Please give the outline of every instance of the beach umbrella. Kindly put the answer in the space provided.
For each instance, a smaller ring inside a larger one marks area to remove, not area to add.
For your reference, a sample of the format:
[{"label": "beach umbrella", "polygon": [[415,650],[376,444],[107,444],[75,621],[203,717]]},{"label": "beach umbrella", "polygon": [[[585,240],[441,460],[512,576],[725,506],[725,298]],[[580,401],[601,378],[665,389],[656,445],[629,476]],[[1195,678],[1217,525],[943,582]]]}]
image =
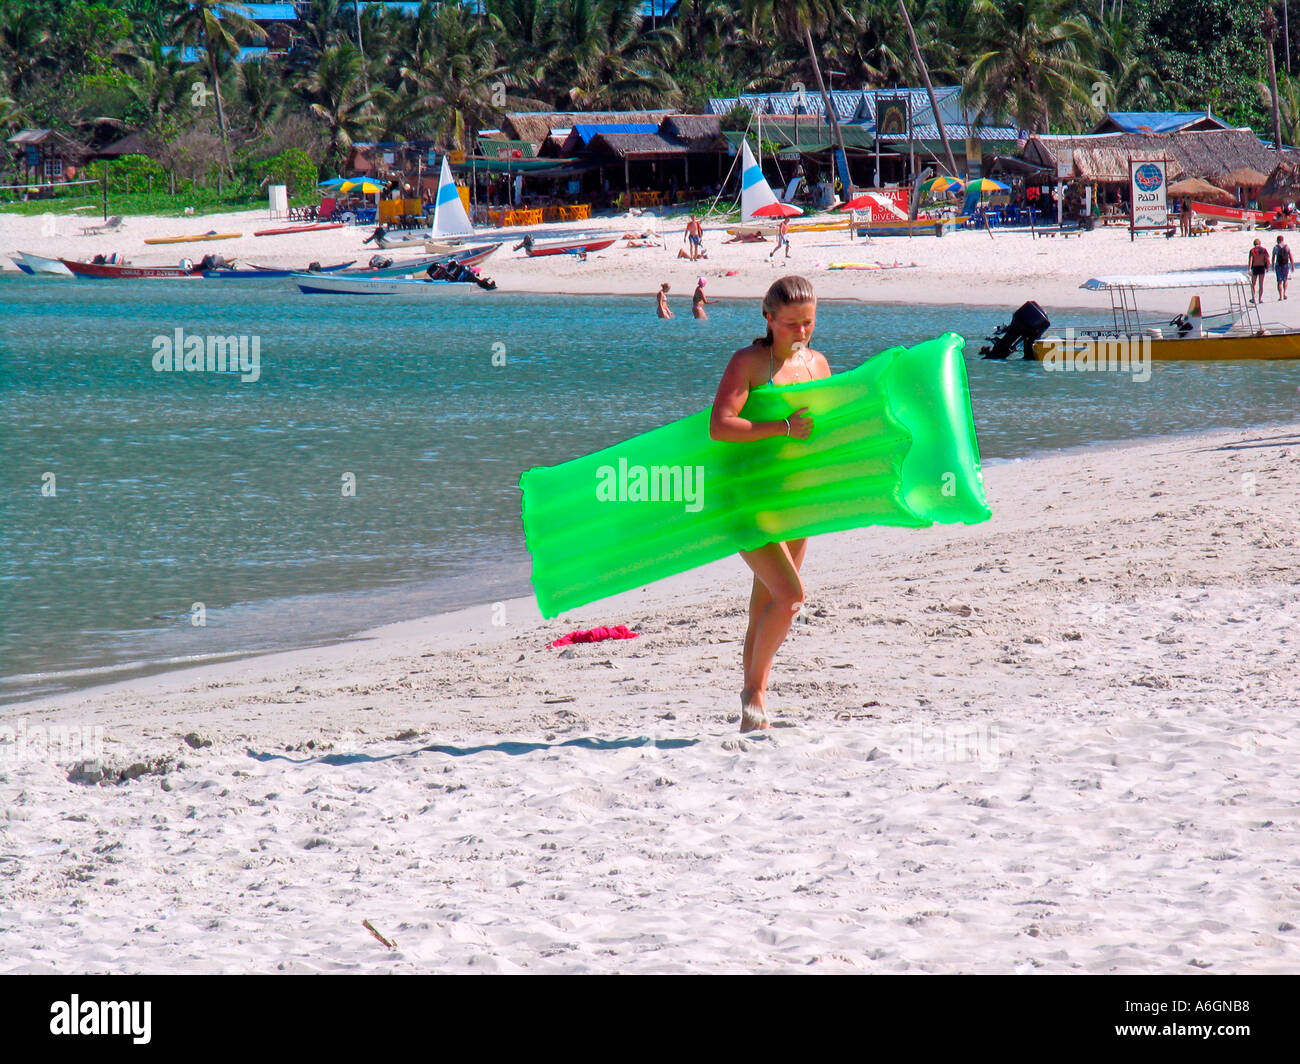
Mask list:
[{"label": "beach umbrella", "polygon": [[1235,197],[1230,193],[1200,178],[1191,177],[1182,179],[1168,186],[1168,194],[1175,197],[1185,197],[1205,202],[1224,204],[1231,204],[1235,202]]},{"label": "beach umbrella", "polygon": [[377,194],[383,191],[383,186],[374,182],[363,179],[351,179],[343,181],[339,186],[340,191],[346,192],[354,190],[358,190],[365,194]]},{"label": "beach umbrella", "polygon": [[318,182],[318,187],[325,188],[338,188],[347,182],[349,179],[339,177]]},{"label": "beach umbrella", "polygon": [[970,182],[966,187],[968,191],[975,191],[981,194],[988,192],[1009,191],[1010,186],[992,179],[983,177]]},{"label": "beach umbrella", "polygon": [[778,217],[785,218],[803,214],[802,209],[790,204],[775,202],[757,208],[752,211],[752,217]]},{"label": "beach umbrella", "polygon": [[922,182],[918,189],[923,193],[945,194],[953,192],[961,192],[965,186],[960,180],[944,175],[940,175]]},{"label": "beach umbrella", "polygon": [[1267,181],[1267,176],[1249,167],[1242,167],[1232,171],[1227,178],[1228,185],[1250,188],[1262,188]]}]

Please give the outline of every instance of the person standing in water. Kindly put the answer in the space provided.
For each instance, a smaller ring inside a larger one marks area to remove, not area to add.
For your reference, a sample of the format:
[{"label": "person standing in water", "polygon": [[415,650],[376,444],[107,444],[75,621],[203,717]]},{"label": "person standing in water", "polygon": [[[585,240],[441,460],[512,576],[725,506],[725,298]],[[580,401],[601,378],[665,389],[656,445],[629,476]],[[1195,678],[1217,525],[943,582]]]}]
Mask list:
[{"label": "person standing in water", "polygon": [[670,319],[675,316],[668,305],[667,296],[670,286],[668,282],[661,283],[657,298],[657,314],[660,319]]},{"label": "person standing in water", "polygon": [[[734,353],[724,372],[715,397],[710,422],[710,438],[723,442],[748,443],[780,435],[806,441],[813,429],[812,418],[802,406],[780,421],[755,422],[740,416],[752,390],[766,384],[779,386],[830,377],[831,370],[824,356],[808,347],[815,326],[816,296],[809,280],[792,274],[776,281],[767,292],[761,308],[768,325],[766,335]],[[742,656],[741,733],[770,727],[766,710],[767,688],[774,659],[804,601],[804,587],[799,574],[806,550],[806,539],[771,542],[739,554],[753,572],[748,625]]]},{"label": "person standing in water", "polygon": [[692,314],[697,319],[707,319],[707,313],[705,310],[705,305],[716,301],[710,300],[705,296],[704,289],[707,280],[702,276],[697,278],[697,285],[693,295]]}]

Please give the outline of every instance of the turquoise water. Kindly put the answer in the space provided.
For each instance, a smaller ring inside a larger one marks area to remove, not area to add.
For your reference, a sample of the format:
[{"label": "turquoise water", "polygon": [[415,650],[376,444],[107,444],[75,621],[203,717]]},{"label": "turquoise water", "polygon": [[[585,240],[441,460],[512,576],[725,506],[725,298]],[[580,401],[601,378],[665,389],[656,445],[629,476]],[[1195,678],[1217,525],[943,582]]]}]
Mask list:
[{"label": "turquoise water", "polygon": [[[730,352],[762,331],[756,302],[720,302],[706,323],[684,316],[663,323],[654,317],[654,298],[550,297],[467,291],[429,302],[300,295],[289,281],[95,282],[0,278],[0,393],[3,397],[3,561],[0,582],[0,700],[107,679],[164,664],[330,641],[368,626],[530,592],[516,486],[521,470],[587,453],[706,406]],[[1295,419],[1300,367],[1289,364],[1159,364],[1146,384],[1118,374],[1050,374],[1024,362],[988,363],[975,357],[981,341],[1010,311],[823,303],[815,343],[840,370],[885,347],[955,330],[966,335],[974,412],[986,461],[1092,442]],[[154,351],[180,327],[188,336],[233,335],[257,340],[261,375],[245,383],[236,373],[155,372]],[[1104,324],[1109,313],[1052,315],[1078,325]]]}]

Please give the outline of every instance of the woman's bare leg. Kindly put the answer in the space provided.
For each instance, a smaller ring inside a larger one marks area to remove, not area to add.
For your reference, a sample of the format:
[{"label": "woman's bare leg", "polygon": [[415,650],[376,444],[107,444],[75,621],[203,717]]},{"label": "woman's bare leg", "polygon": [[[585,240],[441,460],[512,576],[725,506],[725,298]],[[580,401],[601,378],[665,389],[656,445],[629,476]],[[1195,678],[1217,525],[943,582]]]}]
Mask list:
[{"label": "woman's bare leg", "polygon": [[768,680],[776,652],[788,633],[792,620],[802,606],[804,591],[798,572],[805,553],[806,540],[798,540],[788,543],[769,543],[754,551],[742,551],[741,556],[755,573],[750,604],[750,618],[742,658],[744,669],[741,732],[767,727],[765,699]]}]

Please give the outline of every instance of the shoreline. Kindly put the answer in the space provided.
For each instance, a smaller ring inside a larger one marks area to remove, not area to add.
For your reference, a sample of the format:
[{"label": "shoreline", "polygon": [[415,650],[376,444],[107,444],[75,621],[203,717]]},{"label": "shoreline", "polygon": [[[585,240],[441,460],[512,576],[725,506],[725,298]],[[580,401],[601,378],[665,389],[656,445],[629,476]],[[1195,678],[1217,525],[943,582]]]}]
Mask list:
[{"label": "shoreline", "polygon": [[[50,678],[102,675],[49,693],[7,695],[0,692],[0,721],[8,710],[49,700],[85,694],[175,674],[255,661],[270,656],[299,654],[365,641],[390,629],[485,610],[502,601],[512,614],[524,604],[536,610],[530,582],[526,594],[503,600],[498,597],[477,598],[477,592],[469,591],[470,602],[411,617],[358,628],[319,639],[292,642],[288,645],[250,650],[230,650],[154,661],[132,662],[115,665],[94,665],[56,672],[16,674],[11,680]],[[1231,432],[1264,431],[1294,427],[1300,429],[1300,421],[1279,420],[1254,424],[1236,429],[1187,430],[1182,432],[1078,444],[1069,447],[1045,448],[1018,457],[981,459],[981,469],[986,470],[1048,460],[1090,456],[1141,446],[1172,445],[1182,440]],[[319,593],[327,598],[373,597],[376,591],[392,591],[391,584],[359,591]],[[264,605],[274,599],[233,603],[227,608],[236,609],[253,604]],[[600,607],[599,600],[586,609]],[[526,551],[521,561],[528,564]]]},{"label": "shoreline", "polygon": [[[1294,486],[1300,473],[1300,420],[1279,428],[1202,433],[986,467],[991,522],[921,529],[867,528],[815,538],[804,567],[808,604],[778,656],[771,687],[773,731],[739,736],[737,691],[749,571],[734,557],[543,622],[529,599],[383,627],[345,644],[204,667],[5,708],[0,725],[49,736],[50,750],[0,742],[0,774],[10,795],[4,851],[17,857],[7,884],[18,918],[0,929],[5,972],[719,972],[1284,973],[1300,962],[1291,885],[1300,824],[1285,796],[1300,749],[1294,669],[1300,578]],[[53,725],[103,735],[102,763],[82,783],[54,748]],[[551,650],[545,643],[568,629],[626,622],[640,637]],[[399,944],[384,950],[360,924],[365,918]]]},{"label": "shoreline", "polygon": [[[1244,268],[1253,232],[1216,232],[1193,238],[1142,237],[1131,242],[1126,229],[1101,227],[1089,233],[1035,237],[1027,229],[959,230],[942,237],[876,237],[871,244],[838,231],[792,234],[792,255],[780,272],[803,272],[815,281],[820,298],[856,301],[864,305],[924,303],[936,306],[1003,307],[1009,314],[1030,298],[1055,311],[1108,310],[1104,294],[1083,295],[1078,287],[1090,277],[1113,272],[1141,274],[1193,269]],[[728,223],[706,224],[705,247],[711,257],[694,262],[676,257],[685,223],[646,213],[594,218],[585,224],[564,223],[477,231],[469,240],[504,244],[482,266],[483,273],[497,281],[500,291],[556,295],[625,295],[652,298],[662,280],[670,280],[683,307],[697,274],[708,278],[711,297],[756,299],[779,273],[766,257],[773,244],[723,244]],[[184,256],[196,261],[209,251],[241,261],[280,267],[303,267],[310,261],[367,261],[377,250],[360,242],[373,231],[368,227],[312,232],[289,237],[252,238],[251,232],[274,223],[263,209],[188,217],[132,216],[118,233],[84,238],[70,231],[83,219],[55,214],[52,227],[42,216],[0,215],[0,248],[6,256],[16,250],[76,259],[114,250],[143,265],[172,264]],[[568,256],[533,259],[510,249],[528,231],[546,237],[578,234],[637,233],[654,230],[665,247],[629,249],[619,242],[583,263]],[[243,232],[239,239],[159,247],[143,245],[142,239],[211,230]],[[1269,280],[1265,308],[1284,327],[1300,330],[1300,304],[1278,303]],[[1152,293],[1151,311],[1176,313],[1186,309],[1186,293]],[[900,263],[908,268],[867,271],[830,271],[827,264],[842,261]],[[398,259],[420,255],[420,248],[398,248],[383,253]]]}]

